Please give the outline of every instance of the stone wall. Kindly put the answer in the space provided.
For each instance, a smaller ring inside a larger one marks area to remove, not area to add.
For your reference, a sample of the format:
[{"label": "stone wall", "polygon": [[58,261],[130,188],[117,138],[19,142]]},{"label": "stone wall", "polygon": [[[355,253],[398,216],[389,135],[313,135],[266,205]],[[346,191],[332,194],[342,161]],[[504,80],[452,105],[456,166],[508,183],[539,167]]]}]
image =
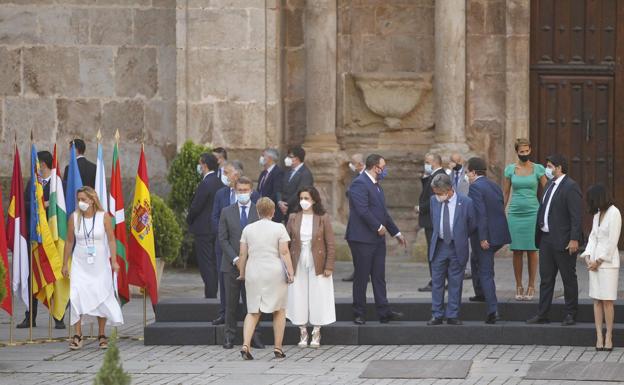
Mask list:
[{"label": "stone wall", "polygon": [[61,165],[65,165],[68,157],[67,142],[75,136],[87,140],[87,157],[95,159],[96,135],[98,129],[102,131],[106,166],[111,164],[114,131],[120,129],[120,154],[124,177],[129,179],[125,185],[131,188],[137,165],[140,143],[144,140],[152,183],[156,191],[164,193],[167,189],[164,179],[168,163],[176,153],[176,139],[175,0],[2,0],[0,7],[0,150],[1,177],[10,176],[15,135],[22,157],[23,172],[28,173],[31,129],[38,149],[52,150],[53,142],[59,145]]}]

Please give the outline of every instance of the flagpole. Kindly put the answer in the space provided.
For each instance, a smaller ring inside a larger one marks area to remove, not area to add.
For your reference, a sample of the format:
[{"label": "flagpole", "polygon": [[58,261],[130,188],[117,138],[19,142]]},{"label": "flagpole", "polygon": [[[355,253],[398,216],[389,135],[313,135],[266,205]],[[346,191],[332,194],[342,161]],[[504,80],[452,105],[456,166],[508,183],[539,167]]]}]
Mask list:
[{"label": "flagpole", "polygon": [[[11,298],[11,313],[10,318],[9,341],[9,346],[15,346],[16,344],[14,341],[14,327],[15,301],[15,297],[13,289],[13,266],[15,262],[15,257],[12,251],[11,256],[11,267],[7,266],[8,273],[10,286],[9,287]],[[17,146],[17,133],[15,130],[14,135],[14,142],[16,148]]]},{"label": "flagpole", "polygon": [[46,342],[51,342],[53,341],[52,336],[52,314],[51,312],[53,308],[53,300],[51,299],[48,304],[49,308],[49,312],[48,329],[48,340],[47,338]]},{"label": "flagpole", "polygon": [[[31,249],[29,254],[30,266],[29,271],[30,275],[29,294],[29,339],[28,343],[33,343],[32,332],[33,334],[33,302],[32,298],[33,294],[34,276],[33,257],[34,250],[31,243]],[[33,132],[31,128],[30,138],[31,140],[31,146],[34,141],[33,136]],[[31,173],[33,166],[31,160]],[[35,183],[35,181],[31,181],[31,183]]]}]

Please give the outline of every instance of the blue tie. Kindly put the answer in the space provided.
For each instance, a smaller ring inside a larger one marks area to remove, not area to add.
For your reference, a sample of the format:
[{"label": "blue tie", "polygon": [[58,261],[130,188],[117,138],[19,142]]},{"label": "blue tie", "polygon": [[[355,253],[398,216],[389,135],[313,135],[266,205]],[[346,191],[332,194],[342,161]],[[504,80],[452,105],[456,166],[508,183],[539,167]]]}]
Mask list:
[{"label": "blue tie", "polygon": [[232,187],[230,190],[230,204],[234,204],[236,201],[236,196],[235,191]]},{"label": "blue tie", "polygon": [[455,171],[454,184],[453,183],[454,187],[454,188],[458,188],[457,187],[459,180],[459,173],[460,173],[459,171]]},{"label": "blue tie", "polygon": [[244,206],[241,206],[242,212],[241,210],[241,215],[240,219],[241,229],[244,229],[248,223],[248,219],[246,209],[248,207]]},{"label": "blue tie", "polygon": [[453,239],[450,224],[450,216],[449,212],[448,201],[446,201],[442,204],[444,204],[443,211],[443,236],[444,242],[449,246]]}]

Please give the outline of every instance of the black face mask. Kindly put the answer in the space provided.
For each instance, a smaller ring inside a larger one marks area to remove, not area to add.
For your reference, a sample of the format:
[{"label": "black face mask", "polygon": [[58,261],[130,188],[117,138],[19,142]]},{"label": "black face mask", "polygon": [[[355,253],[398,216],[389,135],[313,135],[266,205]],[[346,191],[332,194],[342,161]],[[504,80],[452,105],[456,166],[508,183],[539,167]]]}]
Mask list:
[{"label": "black face mask", "polygon": [[456,164],[453,168],[453,170],[458,171],[460,171],[462,169],[462,165],[460,164]]},{"label": "black face mask", "polygon": [[522,162],[527,162],[529,159],[529,155],[518,155],[518,159]]}]

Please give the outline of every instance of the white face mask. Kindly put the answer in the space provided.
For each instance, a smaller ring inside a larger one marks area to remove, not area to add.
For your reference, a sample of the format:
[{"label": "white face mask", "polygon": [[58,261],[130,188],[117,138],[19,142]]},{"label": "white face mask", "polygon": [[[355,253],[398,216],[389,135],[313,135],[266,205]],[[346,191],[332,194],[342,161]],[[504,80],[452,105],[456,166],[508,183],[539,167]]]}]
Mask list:
[{"label": "white face mask", "polygon": [[203,175],[203,171],[201,166],[199,163],[196,168],[197,172],[199,175]]},{"label": "white face mask", "polygon": [[431,174],[433,171],[432,165],[428,164],[425,164],[424,166],[424,170],[426,174]]},{"label": "white face mask", "polygon": [[261,156],[259,159],[259,165],[262,167],[264,167],[266,163],[266,160],[264,156]]},{"label": "white face mask", "polygon": [[250,195],[249,193],[245,193],[243,194],[238,194],[237,196],[237,200],[240,204],[245,205],[250,202]]},{"label": "white face mask", "polygon": [[284,165],[287,167],[291,167],[293,162],[292,163],[292,158],[288,157],[287,156],[284,160]]},{"label": "white face mask", "polygon": [[554,177],[553,170],[547,167],[546,169],[545,167],[545,174],[548,179],[553,179]]},{"label": "white face mask", "polygon": [[309,201],[305,200],[300,200],[300,206],[301,206],[303,210],[308,210],[312,205],[313,204]]},{"label": "white face mask", "polygon": [[447,196],[443,195],[437,195],[436,193],[435,197],[436,195],[436,200],[441,203],[443,203],[446,199],[447,201]]},{"label": "white face mask", "polygon": [[357,170],[354,164],[350,162],[348,166],[352,172],[355,172],[353,173],[357,172]]},{"label": "white face mask", "polygon": [[230,186],[230,182],[228,177],[224,174],[221,177],[222,183],[227,186]]},{"label": "white face mask", "polygon": [[464,174],[464,178],[465,182],[470,183],[470,179],[467,174]]},{"label": "white face mask", "polygon": [[85,211],[87,211],[89,209],[90,205],[89,203],[83,201],[79,201],[78,204],[79,209],[84,212]]}]

